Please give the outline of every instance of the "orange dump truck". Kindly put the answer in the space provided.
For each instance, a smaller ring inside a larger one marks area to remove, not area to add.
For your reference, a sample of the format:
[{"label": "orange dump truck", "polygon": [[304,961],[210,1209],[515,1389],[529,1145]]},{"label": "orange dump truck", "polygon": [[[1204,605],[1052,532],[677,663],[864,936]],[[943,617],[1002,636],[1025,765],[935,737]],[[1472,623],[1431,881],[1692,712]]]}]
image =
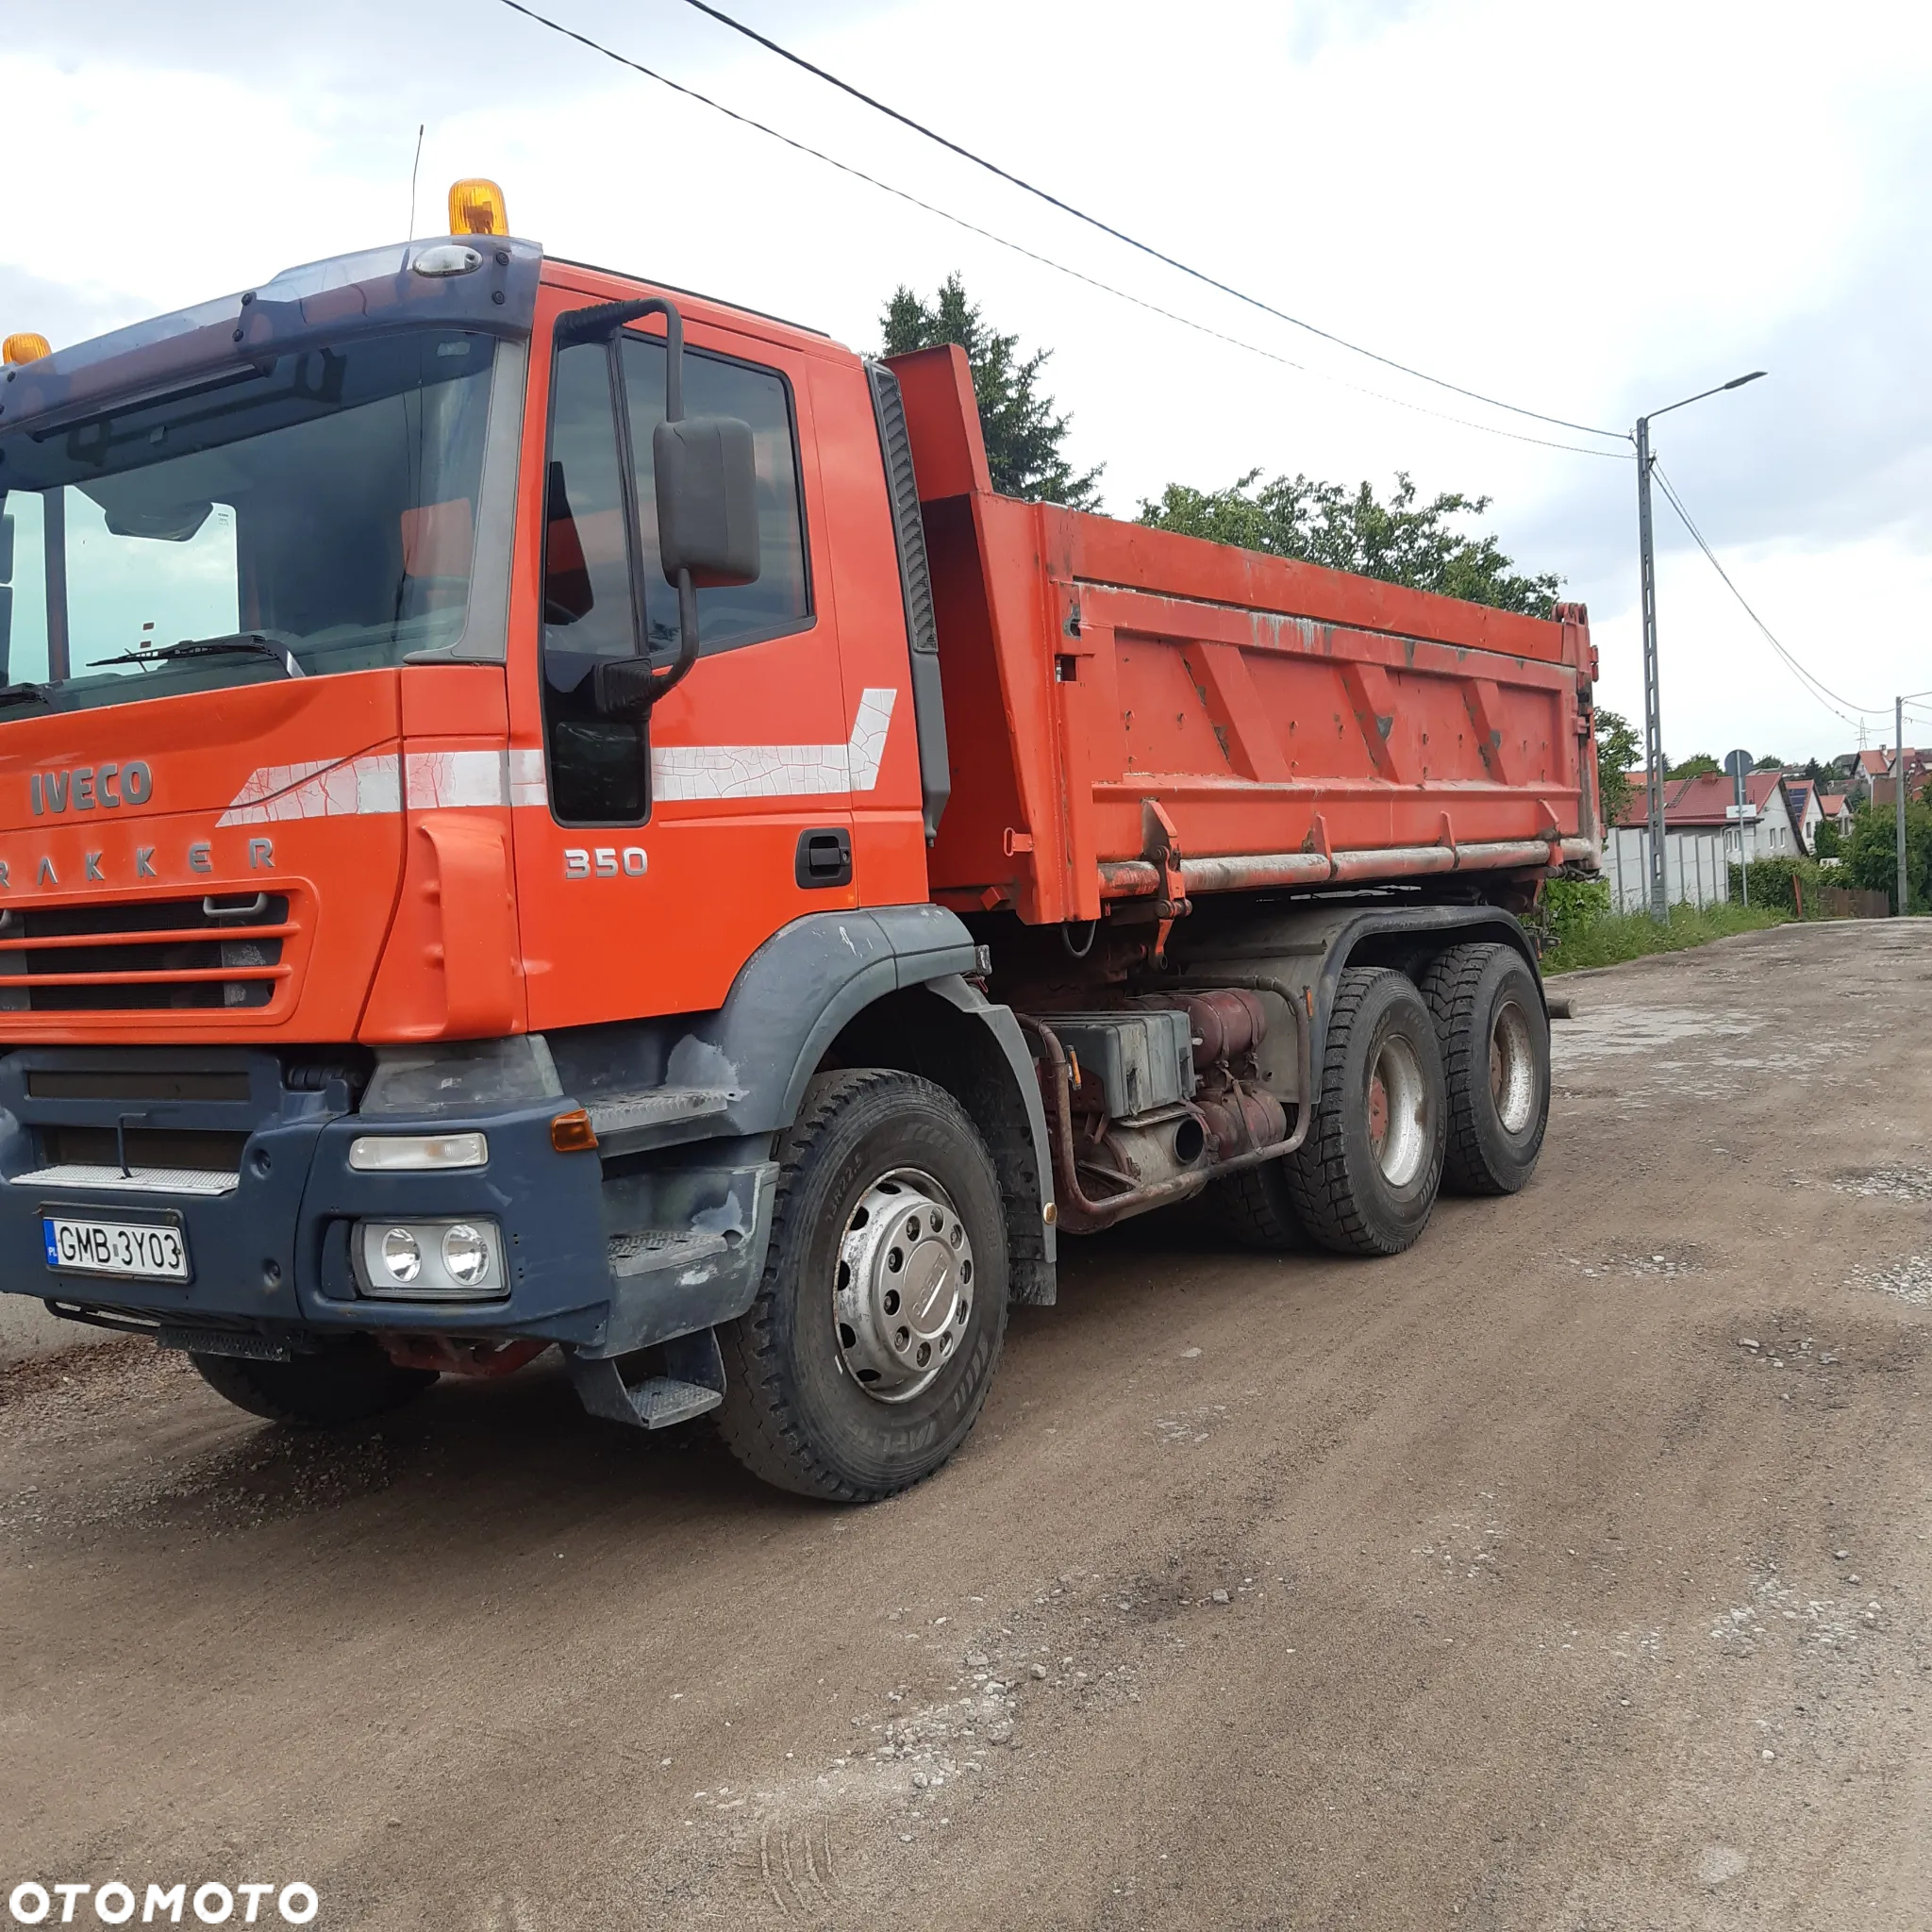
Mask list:
[{"label": "orange dump truck", "polygon": [[1421,1233],[1440,1187],[1511,1192],[1533,1173],[1548,1112],[1548,1023],[1534,950],[1519,922],[1554,867],[1595,862],[1592,654],[1580,607],[1538,621],[993,493],[963,357],[950,348],[874,363],[802,326],[545,255],[510,235],[494,191],[470,183],[452,195],[452,235],[293,269],[253,290],[60,351],[12,338],[0,403],[0,1283],[74,1320],[153,1334],[246,1409],[295,1424],[356,1421],[454,1374],[502,1374],[556,1346],[592,1412],[652,1428],[710,1410],[753,1471],[808,1495],[875,1498],[935,1469],[969,1432],[994,1374],[1009,1303],[1053,1301],[1057,1241],[1196,1194],[1241,1241],[1389,1255]]}]

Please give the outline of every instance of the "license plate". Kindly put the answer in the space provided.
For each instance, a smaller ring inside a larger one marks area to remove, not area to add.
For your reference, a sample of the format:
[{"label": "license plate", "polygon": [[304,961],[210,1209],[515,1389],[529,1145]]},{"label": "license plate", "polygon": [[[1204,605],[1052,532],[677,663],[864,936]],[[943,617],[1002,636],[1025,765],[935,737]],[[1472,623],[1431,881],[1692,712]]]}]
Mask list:
[{"label": "license plate", "polygon": [[61,1273],[184,1282],[192,1277],[185,1234],[180,1225],[161,1223],[137,1223],[48,1213],[42,1217],[47,1267]]}]

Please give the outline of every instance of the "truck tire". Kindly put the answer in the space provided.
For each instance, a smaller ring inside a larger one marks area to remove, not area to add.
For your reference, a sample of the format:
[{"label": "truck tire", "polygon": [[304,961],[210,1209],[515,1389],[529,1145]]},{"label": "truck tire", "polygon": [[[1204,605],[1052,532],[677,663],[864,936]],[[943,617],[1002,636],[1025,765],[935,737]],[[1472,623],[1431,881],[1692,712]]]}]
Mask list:
[{"label": "truck tire", "polygon": [[1314,1119],[1304,1145],[1282,1162],[1283,1177],[1301,1224],[1315,1241],[1338,1254],[1393,1256],[1411,1245],[1425,1226],[1438,1193],[1444,1158],[1446,1103],[1440,1048],[1431,1013],[1413,982],[1397,971],[1351,967],[1342,971],[1328,1024]]},{"label": "truck tire", "polygon": [[284,1425],[306,1428],[326,1428],[349,1425],[390,1411],[416,1398],[438,1379],[436,1373],[393,1365],[375,1343],[358,1338],[283,1362],[192,1353],[191,1359],[207,1383],[228,1401],[251,1414]]},{"label": "truck tire", "polygon": [[728,1447],[749,1471],[774,1486],[807,1496],[849,1503],[882,1499],[924,1478],[942,1465],[970,1433],[992,1381],[1007,1321],[1008,1268],[1005,1216],[993,1163],[972,1122],[950,1094],[927,1080],[897,1071],[837,1071],[814,1081],[782,1146],[770,1247],[760,1291],[747,1314],[719,1330],[727,1384],[718,1424]]},{"label": "truck tire", "polygon": [[1457,945],[1438,957],[1421,984],[1436,1022],[1443,1060],[1449,1109],[1443,1184],[1457,1191],[1481,1195],[1513,1194],[1526,1184],[1535,1171],[1547,1124],[1551,1087],[1549,1028],[1535,974],[1514,948],[1497,943]]},{"label": "truck tire", "polygon": [[1271,1161],[1215,1179],[1204,1192],[1204,1208],[1222,1231],[1238,1243],[1256,1252],[1277,1253],[1307,1252],[1312,1245],[1296,1210],[1284,1170],[1285,1161]]}]

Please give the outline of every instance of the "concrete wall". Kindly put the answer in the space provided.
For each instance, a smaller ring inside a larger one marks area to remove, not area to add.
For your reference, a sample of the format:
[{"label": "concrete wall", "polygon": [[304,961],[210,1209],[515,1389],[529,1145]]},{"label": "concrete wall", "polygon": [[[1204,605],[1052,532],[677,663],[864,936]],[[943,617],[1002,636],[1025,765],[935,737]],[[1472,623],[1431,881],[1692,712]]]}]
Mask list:
[{"label": "concrete wall", "polygon": [[[1667,832],[1664,840],[1667,897],[1671,904],[1686,903],[1699,906],[1724,902],[1728,896],[1728,865],[1735,853],[1735,838],[1718,830],[1706,833]],[[1613,911],[1622,912],[1646,911],[1649,902],[1649,836],[1646,827],[1615,827],[1607,838],[1602,859],[1602,875],[1610,886]]]}]

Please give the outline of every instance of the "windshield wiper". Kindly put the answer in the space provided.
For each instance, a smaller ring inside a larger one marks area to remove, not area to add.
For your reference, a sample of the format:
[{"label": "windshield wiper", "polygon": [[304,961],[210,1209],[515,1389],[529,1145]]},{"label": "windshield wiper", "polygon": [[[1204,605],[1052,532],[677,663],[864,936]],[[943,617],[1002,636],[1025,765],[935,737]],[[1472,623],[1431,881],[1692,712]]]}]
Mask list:
[{"label": "windshield wiper", "polygon": [[263,656],[281,665],[290,677],[301,677],[307,675],[290,648],[261,632],[250,631],[201,640],[186,641],[144,651],[130,651],[94,661],[100,664],[134,663],[141,664],[225,654],[251,654]]},{"label": "windshield wiper", "polygon": [[48,695],[50,687],[42,683],[24,681],[0,686],[0,707],[10,707],[31,701],[44,700]]}]

